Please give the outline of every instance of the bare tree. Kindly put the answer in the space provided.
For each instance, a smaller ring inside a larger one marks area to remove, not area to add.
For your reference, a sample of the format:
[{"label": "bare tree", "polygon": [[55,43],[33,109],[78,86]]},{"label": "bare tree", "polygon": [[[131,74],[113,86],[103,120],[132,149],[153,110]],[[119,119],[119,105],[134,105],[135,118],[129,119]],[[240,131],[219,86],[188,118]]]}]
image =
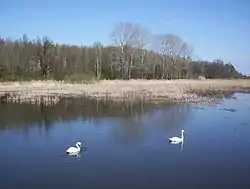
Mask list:
[{"label": "bare tree", "polygon": [[52,62],[53,64],[54,55],[49,53],[50,49],[52,49],[54,46],[53,41],[51,40],[47,37],[43,37],[42,41],[39,37],[37,40],[38,49],[37,56],[40,67],[42,72],[42,76],[47,76],[51,70]]},{"label": "bare tree", "polygon": [[186,42],[184,42],[182,47],[181,54],[183,60],[184,58],[185,65],[182,67],[181,68],[185,70],[185,75],[186,79],[188,78],[190,74],[189,71],[190,64],[192,60],[191,57],[193,55],[194,47]]},{"label": "bare tree", "polygon": [[110,37],[112,38],[116,45],[118,45],[120,50],[120,61],[114,63],[120,65],[122,74],[122,78],[124,78],[124,72],[128,73],[128,78],[131,78],[131,70],[133,66],[134,68],[134,61],[135,57],[134,57],[136,46],[137,48],[139,44],[139,40],[142,44],[141,40],[142,36],[141,30],[142,31],[138,25],[127,22],[119,22],[121,23],[117,24],[114,30],[111,34]]},{"label": "bare tree", "polygon": [[168,51],[168,47],[167,36],[165,35],[157,35],[154,37],[153,46],[154,50],[161,56],[161,73],[162,71],[161,76],[163,80],[166,76],[167,62]]},{"label": "bare tree", "polygon": [[160,35],[156,36],[156,40],[158,41],[158,48],[157,48],[159,53],[162,57],[162,76],[163,78],[166,77],[166,71],[168,64],[167,64],[169,61],[170,65],[169,64],[170,71],[170,78],[174,78],[178,77],[179,73],[177,65],[178,64],[178,60],[185,54],[188,52],[188,45],[179,37],[175,35],[171,34],[168,34],[164,35]]},{"label": "bare tree", "polygon": [[101,78],[102,62],[102,53],[103,45],[99,42],[95,42],[93,46],[94,46],[96,59],[95,70],[96,75],[97,79],[100,79]]},{"label": "bare tree", "polygon": [[143,80],[144,76],[145,63],[145,59],[147,55],[149,49],[150,39],[150,32],[145,28],[139,25],[138,24],[135,28],[135,34],[132,43],[134,48],[138,49],[139,53],[139,60],[140,66],[139,64],[141,77]]},{"label": "bare tree", "polygon": [[131,23],[126,23],[120,22],[120,23],[116,25],[114,29],[110,35],[111,39],[114,41],[115,45],[118,45],[120,53],[120,60],[114,62],[111,64],[118,65],[119,65],[121,73],[121,77],[124,78],[124,75],[125,67],[128,67],[126,59],[126,55],[125,46],[128,45],[128,41],[132,34],[131,35],[131,30],[133,26]]}]

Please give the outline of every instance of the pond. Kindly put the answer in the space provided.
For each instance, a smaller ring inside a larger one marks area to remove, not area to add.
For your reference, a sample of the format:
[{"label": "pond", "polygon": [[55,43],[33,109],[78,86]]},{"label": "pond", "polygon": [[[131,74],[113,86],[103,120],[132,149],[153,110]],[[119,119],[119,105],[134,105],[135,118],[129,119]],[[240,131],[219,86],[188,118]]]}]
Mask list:
[{"label": "pond", "polygon": [[[250,189],[250,94],[238,94],[231,98],[225,99],[218,105],[214,106],[179,104],[163,104],[159,105],[142,102],[135,104],[124,103],[120,104],[92,100],[66,99],[53,107],[38,106],[30,104],[0,104],[0,168],[0,188],[7,189],[21,189],[77,188],[94,188],[144,189],[151,188],[164,189],[168,188],[175,189],[193,188],[212,189]],[[77,141],[82,142],[82,150],[80,154],[75,156],[68,156],[65,151],[69,146],[74,146]],[[177,144],[169,144],[168,137],[181,136],[181,129],[185,130],[183,143]]]}]

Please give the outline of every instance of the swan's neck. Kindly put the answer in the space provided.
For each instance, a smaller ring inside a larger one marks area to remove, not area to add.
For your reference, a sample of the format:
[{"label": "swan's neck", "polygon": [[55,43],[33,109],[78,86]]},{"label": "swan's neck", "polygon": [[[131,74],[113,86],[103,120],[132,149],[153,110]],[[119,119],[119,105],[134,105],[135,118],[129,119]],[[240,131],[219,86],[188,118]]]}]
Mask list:
[{"label": "swan's neck", "polygon": [[78,144],[76,144],[77,149],[80,149],[80,145]]},{"label": "swan's neck", "polygon": [[181,140],[185,139],[184,138],[184,135],[182,131],[181,136]]}]

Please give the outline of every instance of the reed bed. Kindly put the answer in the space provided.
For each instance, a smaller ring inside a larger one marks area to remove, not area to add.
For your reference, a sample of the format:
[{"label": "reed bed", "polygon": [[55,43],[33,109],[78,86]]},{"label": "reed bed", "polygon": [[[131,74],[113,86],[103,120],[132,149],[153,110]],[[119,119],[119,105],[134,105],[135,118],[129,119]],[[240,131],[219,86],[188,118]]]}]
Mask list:
[{"label": "reed bed", "polygon": [[43,81],[15,82],[4,82],[0,83],[0,100],[8,102],[18,102],[20,103],[25,102],[38,103],[42,102],[55,104],[63,97],[80,97],[78,96],[97,99],[109,99],[117,101],[130,101],[141,99],[159,102],[163,101],[178,102],[198,102],[213,101],[219,97],[223,96],[223,94],[231,92],[250,92],[250,80],[211,80],[206,80],[103,80],[87,84],[81,83],[69,83],[62,81],[55,81],[51,80]]}]

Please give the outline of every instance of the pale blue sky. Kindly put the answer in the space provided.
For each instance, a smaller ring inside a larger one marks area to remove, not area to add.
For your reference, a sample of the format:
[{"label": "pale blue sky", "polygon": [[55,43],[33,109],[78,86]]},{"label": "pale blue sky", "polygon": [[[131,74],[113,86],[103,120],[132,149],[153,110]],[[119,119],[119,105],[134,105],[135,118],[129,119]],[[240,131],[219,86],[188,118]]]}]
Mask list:
[{"label": "pale blue sky", "polygon": [[78,45],[91,44],[95,41],[100,41],[105,44],[110,44],[109,34],[112,30],[115,24],[121,21],[126,21],[139,23],[154,33],[174,33],[193,45],[195,48],[195,53],[197,58],[212,60],[220,58],[226,61],[231,61],[237,69],[246,74],[250,74],[250,1],[244,0],[199,0],[125,0],[116,1],[112,0],[101,1],[93,0],[89,1],[63,0],[42,0],[44,1],[30,0],[2,0],[0,3],[0,37],[20,38],[25,33],[31,38],[46,35],[52,38],[55,42],[75,44]]}]

